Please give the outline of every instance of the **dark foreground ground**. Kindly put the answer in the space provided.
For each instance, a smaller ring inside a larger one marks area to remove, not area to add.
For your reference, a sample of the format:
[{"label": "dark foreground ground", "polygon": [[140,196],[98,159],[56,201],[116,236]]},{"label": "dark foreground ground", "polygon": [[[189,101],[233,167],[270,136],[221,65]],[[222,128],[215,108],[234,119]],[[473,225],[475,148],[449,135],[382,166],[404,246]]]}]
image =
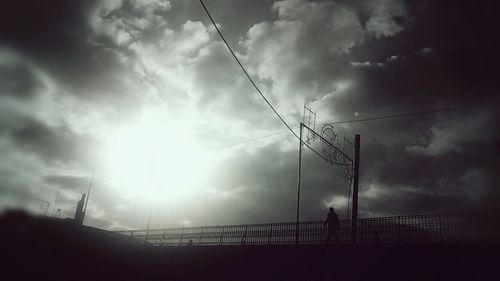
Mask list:
[{"label": "dark foreground ground", "polygon": [[210,246],[151,247],[119,235],[102,230],[74,225],[71,221],[31,217],[21,213],[11,213],[0,218],[1,263],[2,280],[354,280],[499,280],[500,260],[500,246],[499,242],[477,243],[392,244],[358,245],[353,256],[350,249],[345,245],[327,247],[318,245],[300,246]]}]

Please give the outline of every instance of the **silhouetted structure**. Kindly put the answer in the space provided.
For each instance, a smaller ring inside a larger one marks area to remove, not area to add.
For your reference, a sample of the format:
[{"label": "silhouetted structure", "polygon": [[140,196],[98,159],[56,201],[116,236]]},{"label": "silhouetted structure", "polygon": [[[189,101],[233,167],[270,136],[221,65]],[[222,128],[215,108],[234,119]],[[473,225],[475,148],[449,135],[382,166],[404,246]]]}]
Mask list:
[{"label": "silhouetted structure", "polygon": [[335,212],[333,207],[329,207],[329,212],[325,221],[324,220],[324,225],[328,224],[328,228],[327,237],[325,243],[329,245],[332,235],[336,240],[337,244],[341,242],[340,241],[338,234],[338,230],[340,229],[340,225],[338,216]]},{"label": "silhouetted structure", "polygon": [[[417,215],[363,218],[358,220],[358,243],[362,244],[373,243],[375,231],[377,234],[379,243],[449,242],[456,242],[476,239],[474,233],[478,232],[479,228],[469,225],[477,221],[464,214],[450,213],[446,214]],[[247,245],[290,245],[296,243],[296,224],[291,222],[277,223],[191,227],[185,228],[147,229],[118,231],[120,234],[140,240],[156,246],[173,246],[186,245],[190,238],[197,245],[209,246],[214,245],[242,245],[243,239]],[[299,245],[319,245],[324,244],[327,236],[327,229],[324,225],[324,221],[300,221]],[[339,219],[340,227],[337,232],[342,244],[350,242],[351,233],[351,220]]]},{"label": "silhouetted structure", "polygon": [[82,194],[82,196],[80,200],[78,202],[76,210],[74,219],[76,224],[80,224],[79,225],[83,224],[85,213],[83,209],[85,202],[85,194]]},{"label": "silhouetted structure", "polygon": [[[3,260],[0,264],[3,275],[16,280],[210,280],[288,280],[292,281],[313,280],[420,280],[487,280],[496,275],[497,254],[500,249],[498,240],[485,243],[421,243],[359,243],[356,248],[356,277],[351,275],[349,257],[352,249],[346,243],[330,249],[322,244],[294,245],[295,225],[271,225],[266,230],[272,229],[278,238],[282,230],[289,229],[289,245],[274,246],[253,244],[260,231],[255,225],[247,227],[247,245],[211,246],[203,246],[197,243],[221,239],[213,239],[215,228],[205,228],[200,239],[201,231],[191,232],[187,229],[185,239],[192,239],[194,245],[177,247],[154,247],[149,243],[123,235],[86,226],[77,225],[70,220],[31,216],[20,212],[0,215],[0,240]],[[380,239],[389,233],[381,230],[395,226],[388,221],[380,226]],[[225,237],[232,239],[234,229],[224,225]],[[431,220],[419,219],[420,226],[424,227]],[[400,221],[419,220],[414,216],[407,219],[395,218]],[[314,224],[324,231],[323,220]],[[238,245],[245,230],[244,225],[238,240]],[[305,225],[301,225],[301,231],[310,230]],[[152,229],[149,239],[153,239],[155,234]],[[269,232],[261,237],[268,237]]]}]

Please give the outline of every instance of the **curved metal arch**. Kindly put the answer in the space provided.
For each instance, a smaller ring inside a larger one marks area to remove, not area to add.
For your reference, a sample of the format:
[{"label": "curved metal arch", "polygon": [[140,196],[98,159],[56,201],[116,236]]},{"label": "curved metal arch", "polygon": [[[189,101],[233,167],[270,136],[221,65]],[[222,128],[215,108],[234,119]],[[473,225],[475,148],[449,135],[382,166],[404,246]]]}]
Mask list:
[{"label": "curved metal arch", "polygon": [[336,148],[335,145],[338,144],[338,137],[337,133],[335,133],[333,124],[324,124],[321,130],[321,136],[324,140],[321,140],[321,152],[322,154],[330,164],[344,165],[347,166],[346,160],[343,153]]}]

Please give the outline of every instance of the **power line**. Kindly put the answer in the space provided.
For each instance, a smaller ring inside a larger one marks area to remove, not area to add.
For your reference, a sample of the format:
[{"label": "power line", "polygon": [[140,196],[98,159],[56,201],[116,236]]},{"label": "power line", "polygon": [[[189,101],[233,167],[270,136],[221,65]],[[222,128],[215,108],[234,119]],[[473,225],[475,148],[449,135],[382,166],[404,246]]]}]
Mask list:
[{"label": "power line", "polygon": [[322,123],[321,123],[317,125],[333,124],[354,123],[362,122],[379,120],[383,119],[387,119],[400,118],[414,116],[429,114],[449,111],[461,109],[466,108],[465,106],[461,107],[453,107],[441,109],[432,110],[415,112],[410,113],[406,113],[391,115],[373,117],[361,119],[355,119],[349,120],[337,121]]},{"label": "power line", "polygon": [[239,65],[242,70],[256,90],[269,106],[275,114],[293,135],[307,147],[317,155],[323,159],[328,161],[325,157],[311,147],[306,143],[301,140],[301,139],[285,121],[275,109],[258,87],[248,73],[235,54],[228,43],[219,29],[202,0],[200,0],[200,4],[201,3],[206,13],[210,19],[213,25],[229,50],[236,61]]},{"label": "power line", "polygon": [[257,141],[257,140],[273,136],[284,133],[289,131],[288,129],[286,130],[284,130],[265,135],[259,137],[248,139],[238,142],[222,146],[216,148],[208,151],[215,151],[228,148],[242,144],[250,142]]},{"label": "power line", "polygon": [[[303,141],[300,138],[286,122],[276,110],[259,88],[255,83],[235,54],[216,24],[210,13],[202,0],[200,2],[216,30],[230,52],[246,76],[256,90],[268,105],[275,114],[280,120],[294,136],[298,139],[307,147],[316,154],[328,162],[326,158]],[[364,119],[350,120],[335,122],[333,122],[337,124],[342,123],[348,123],[369,121],[383,119],[404,117],[408,116],[440,112],[436,110],[432,111],[420,112],[408,114],[402,114],[390,116],[384,116]],[[256,140],[262,138],[281,133],[282,132],[277,133],[246,141],[243,141],[239,143],[225,146],[225,148]],[[452,110],[451,108],[446,110]],[[219,148],[215,150],[223,149]]]},{"label": "power line", "polygon": [[[274,113],[293,135],[302,143],[321,158],[328,161],[324,156],[315,150],[311,147],[299,137],[280,115],[255,83],[246,70],[235,54],[216,24],[210,13],[202,0],[200,2],[211,21],[216,30],[230,52],[248,79],[256,90],[268,105]],[[429,111],[395,115],[375,117],[362,119],[348,120],[336,122],[332,122],[335,124],[347,123],[362,122],[378,120],[383,119],[398,118],[419,115],[434,113],[457,109],[458,108],[451,108],[444,110],[433,110]],[[240,142],[216,149],[214,150],[219,150],[225,148],[249,142],[257,140],[263,138],[280,134],[287,131],[281,131],[268,135]],[[347,208],[349,210],[349,202]],[[351,187],[350,183],[349,190]]]},{"label": "power line", "polygon": [[256,90],[269,106],[273,111],[275,114],[288,129],[297,139],[301,139],[297,135],[292,129],[284,120],[264,95],[255,83],[237,57],[216,24],[214,20],[202,0],[199,1],[202,5],[206,13],[210,19],[213,25],[217,31],[223,41],[242,70]]},{"label": "power line", "polygon": [[[423,115],[462,109],[466,107],[449,107],[451,108],[446,108],[433,110],[405,113],[390,115],[386,115],[367,118],[361,119],[357,119],[337,121],[327,122],[318,124],[318,125],[333,124],[355,123],[362,122],[374,121],[386,119],[392,119]],[[284,133],[290,130],[282,130],[266,135],[241,141],[216,148],[208,151],[214,151],[228,148],[246,143],[255,141],[273,136]],[[300,126],[295,126],[291,128],[297,128]]]}]

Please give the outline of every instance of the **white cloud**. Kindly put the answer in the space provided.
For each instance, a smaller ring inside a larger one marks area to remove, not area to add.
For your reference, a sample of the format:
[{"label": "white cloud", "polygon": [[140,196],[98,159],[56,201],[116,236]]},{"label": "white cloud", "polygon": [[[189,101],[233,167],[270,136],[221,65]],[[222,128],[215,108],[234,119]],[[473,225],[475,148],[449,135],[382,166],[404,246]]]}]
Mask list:
[{"label": "white cloud", "polygon": [[163,11],[171,9],[171,5],[170,1],[166,0],[134,0],[136,1],[132,1],[133,5],[137,8],[144,9],[150,9],[154,11],[156,10]]},{"label": "white cloud", "polygon": [[372,11],[372,15],[369,19],[366,24],[366,28],[368,32],[372,33],[376,38],[388,37],[393,36],[403,30],[403,28],[395,19],[395,17],[402,17],[406,15],[406,8],[403,1],[397,0],[379,0],[375,1],[371,1],[370,4]]},{"label": "white cloud", "polygon": [[362,62],[354,61],[349,63],[355,67],[367,68],[368,67],[377,67],[381,68],[386,66],[385,65],[384,63],[376,62],[366,61]]},{"label": "white cloud", "polygon": [[327,76],[327,69],[335,67],[335,63],[342,54],[349,53],[352,47],[363,42],[365,33],[355,12],[346,6],[332,2],[312,2],[297,0],[275,2],[273,8],[278,14],[278,20],[271,22],[263,22],[255,25],[248,31],[246,39],[241,43],[246,51],[243,63],[249,68],[250,72],[264,81],[270,81],[269,94],[276,100],[275,104],[282,113],[299,115],[305,101],[315,100],[335,90],[335,80]]},{"label": "white cloud", "polygon": [[346,208],[348,203],[347,197],[343,196],[334,196],[329,199],[324,200],[323,203],[324,207],[332,207],[338,210]]},{"label": "white cloud", "polygon": [[429,47],[427,47],[422,49],[421,48],[420,53],[425,55],[432,54],[434,51],[434,49]]},{"label": "white cloud", "polygon": [[[120,1],[113,0],[111,1],[103,1],[91,17],[91,25],[97,33],[104,33],[118,45],[125,45],[137,40],[145,39],[145,37],[148,37],[147,32],[153,30],[162,28],[167,24],[167,20],[163,17],[165,12],[171,9],[171,5],[169,1],[165,0],[154,0]],[[129,5],[123,5],[125,1]]]}]

